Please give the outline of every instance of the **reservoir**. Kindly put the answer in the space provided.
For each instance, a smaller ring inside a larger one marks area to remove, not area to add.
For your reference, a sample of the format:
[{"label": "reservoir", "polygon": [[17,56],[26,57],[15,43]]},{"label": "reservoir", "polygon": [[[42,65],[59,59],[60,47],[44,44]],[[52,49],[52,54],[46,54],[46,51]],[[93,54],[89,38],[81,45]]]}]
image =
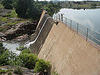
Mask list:
[{"label": "reservoir", "polygon": [[80,23],[80,24],[88,27],[89,28],[90,28],[95,31],[100,32],[100,9],[84,9],[86,10],[82,9],[79,10],[75,9],[68,9],[64,8],[62,9],[57,13],[63,13],[65,17],[66,17],[76,22]]},{"label": "reservoir", "polygon": [[56,14],[54,14],[58,17],[56,18],[59,18],[59,14],[63,14],[63,22],[76,31],[77,31],[81,34],[86,38],[88,38],[88,39],[93,41],[95,43],[99,45],[100,45],[100,9],[71,9],[63,8]]}]

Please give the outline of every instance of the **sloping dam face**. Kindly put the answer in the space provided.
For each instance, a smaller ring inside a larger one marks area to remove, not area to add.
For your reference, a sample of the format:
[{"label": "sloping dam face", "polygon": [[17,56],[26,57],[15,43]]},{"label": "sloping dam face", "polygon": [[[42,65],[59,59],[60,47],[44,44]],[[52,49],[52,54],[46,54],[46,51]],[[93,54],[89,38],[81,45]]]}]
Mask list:
[{"label": "sloping dam face", "polygon": [[[73,31],[64,24],[60,22],[57,25],[55,24],[54,23],[46,38],[44,44],[43,44],[41,49],[38,55],[40,58],[50,61],[52,65],[52,68],[56,70],[59,74],[60,75],[100,75],[100,60],[99,62],[100,54],[99,49],[98,49],[93,46],[79,35],[75,32]],[[45,32],[47,32],[46,30]]]}]

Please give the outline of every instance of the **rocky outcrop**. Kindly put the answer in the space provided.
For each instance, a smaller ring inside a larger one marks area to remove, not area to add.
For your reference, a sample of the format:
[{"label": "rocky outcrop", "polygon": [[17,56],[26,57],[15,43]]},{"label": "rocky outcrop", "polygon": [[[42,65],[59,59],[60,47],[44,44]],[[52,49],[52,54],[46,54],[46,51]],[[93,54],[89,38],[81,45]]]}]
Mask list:
[{"label": "rocky outcrop", "polygon": [[[12,67],[14,66],[5,65],[7,66],[0,66],[0,70],[3,70],[5,72],[0,72],[0,75],[8,75],[9,72],[11,72],[11,75],[18,75],[20,74],[16,74],[14,71],[18,68],[16,67]],[[20,67],[21,72],[22,70],[23,75],[44,75],[40,72],[41,73],[34,73],[33,69],[29,69],[24,67]]]},{"label": "rocky outcrop", "polygon": [[2,17],[6,16],[6,14],[11,12],[11,10],[7,9],[0,8],[0,16],[4,16]]},{"label": "rocky outcrop", "polygon": [[5,41],[7,39],[3,37],[7,36],[3,33],[1,32],[0,32],[0,41]]},{"label": "rocky outcrop", "polygon": [[20,36],[24,35],[25,36],[24,34],[30,35],[34,33],[37,25],[37,22],[36,21],[32,22],[26,21],[28,22],[19,23],[17,24],[7,31],[5,33],[6,36],[4,37],[8,40],[11,40],[19,36]]}]

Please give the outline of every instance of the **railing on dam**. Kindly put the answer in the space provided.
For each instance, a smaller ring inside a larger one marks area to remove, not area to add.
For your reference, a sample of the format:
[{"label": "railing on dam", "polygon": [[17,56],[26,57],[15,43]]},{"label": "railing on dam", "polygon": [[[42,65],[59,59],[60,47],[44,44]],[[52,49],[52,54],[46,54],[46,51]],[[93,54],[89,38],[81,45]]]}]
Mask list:
[{"label": "railing on dam", "polygon": [[75,31],[79,34],[86,38],[86,41],[90,41],[94,43],[99,46],[100,46],[100,33],[93,30],[92,29],[78,23],[70,19],[63,16],[63,14],[55,14],[53,17],[53,19],[60,21],[61,21],[65,24],[70,28]]}]

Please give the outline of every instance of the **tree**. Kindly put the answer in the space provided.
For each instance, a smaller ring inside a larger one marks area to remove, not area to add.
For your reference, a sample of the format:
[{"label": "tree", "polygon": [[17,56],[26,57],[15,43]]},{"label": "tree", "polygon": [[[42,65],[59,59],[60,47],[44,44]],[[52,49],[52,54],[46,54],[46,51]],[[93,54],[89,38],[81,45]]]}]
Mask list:
[{"label": "tree", "polygon": [[35,18],[39,16],[39,13],[37,8],[35,8],[34,4],[33,6],[34,1],[32,0],[18,0],[16,8],[16,13],[17,13],[19,17],[24,18]]},{"label": "tree", "polygon": [[2,0],[2,3],[5,9],[12,9],[13,7],[13,0]]}]

